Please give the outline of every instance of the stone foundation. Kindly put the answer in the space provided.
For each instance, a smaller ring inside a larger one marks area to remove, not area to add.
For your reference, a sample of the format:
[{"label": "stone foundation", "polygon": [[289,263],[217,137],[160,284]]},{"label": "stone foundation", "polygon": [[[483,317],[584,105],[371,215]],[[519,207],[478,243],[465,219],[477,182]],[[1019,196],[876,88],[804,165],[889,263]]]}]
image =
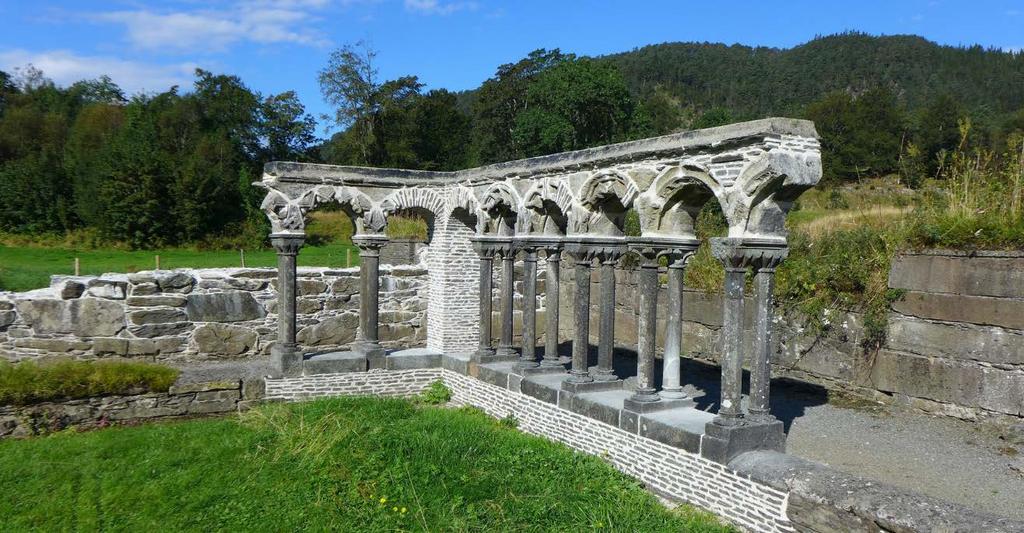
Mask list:
[{"label": "stone foundation", "polygon": [[[195,269],[77,277],[55,276],[50,288],[22,293],[0,293],[0,359],[13,361],[63,355],[79,359],[124,357],[177,363],[208,360],[250,358],[266,354],[277,339],[277,294],[275,269]],[[297,289],[297,339],[301,349],[314,352],[346,349],[357,336],[359,304],[359,269],[300,268]],[[426,270],[415,266],[382,267],[380,302],[380,340],[385,347],[421,346],[426,342],[429,286]]]}]

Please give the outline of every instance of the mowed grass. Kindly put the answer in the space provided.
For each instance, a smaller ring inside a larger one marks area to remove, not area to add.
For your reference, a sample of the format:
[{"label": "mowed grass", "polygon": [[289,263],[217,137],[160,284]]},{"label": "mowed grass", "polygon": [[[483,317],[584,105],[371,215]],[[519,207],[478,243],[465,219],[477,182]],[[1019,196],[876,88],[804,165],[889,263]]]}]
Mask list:
[{"label": "mowed grass", "polygon": [[113,428],[78,434],[66,432],[48,437],[0,443],[0,531],[43,530],[278,531],[733,531],[710,515],[690,507],[668,510],[638,484],[598,458],[579,454],[566,447],[522,433],[475,410],[434,407],[397,399],[343,398],[296,404],[267,405],[238,417]]},{"label": "mowed grass", "polygon": [[[79,258],[81,275],[97,275],[109,272],[127,273],[155,269],[158,254],[161,269],[190,268],[240,267],[242,258],[239,250],[203,250],[184,248],[136,251],[109,249],[82,250],[58,248],[0,246],[0,290],[21,291],[47,287],[51,275],[59,274],[66,275],[74,274],[74,258]],[[352,266],[358,265],[358,250],[350,244],[330,243],[317,246],[304,246],[298,257],[298,266],[346,267],[346,259],[350,256]],[[246,267],[276,267],[276,256],[273,249],[251,250],[244,253]]]}]

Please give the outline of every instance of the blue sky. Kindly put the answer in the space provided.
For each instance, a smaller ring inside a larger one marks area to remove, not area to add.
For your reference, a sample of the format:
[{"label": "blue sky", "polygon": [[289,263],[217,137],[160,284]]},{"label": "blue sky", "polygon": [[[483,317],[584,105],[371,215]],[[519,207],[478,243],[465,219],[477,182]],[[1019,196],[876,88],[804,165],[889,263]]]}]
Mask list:
[{"label": "blue sky", "polygon": [[173,84],[190,86],[194,67],[239,75],[249,86],[265,94],[295,89],[312,114],[329,111],[319,95],[315,77],[333,48],[348,42],[367,39],[379,53],[377,61],[383,79],[414,73],[430,88],[469,89],[493,74],[499,64],[515,61],[536,48],[554,48],[585,55],[605,54],[665,41],[705,41],[784,47],[800,44],[816,36],[854,29],[874,34],[917,34],[942,44],[974,44],[1019,51],[1024,45],[1024,0],[935,0],[843,2],[792,0],[786,2],[662,1],[600,1],[588,2],[464,0],[290,0],[46,1],[0,0],[0,69],[10,71],[31,62],[61,85],[106,73],[130,92],[163,90]]}]

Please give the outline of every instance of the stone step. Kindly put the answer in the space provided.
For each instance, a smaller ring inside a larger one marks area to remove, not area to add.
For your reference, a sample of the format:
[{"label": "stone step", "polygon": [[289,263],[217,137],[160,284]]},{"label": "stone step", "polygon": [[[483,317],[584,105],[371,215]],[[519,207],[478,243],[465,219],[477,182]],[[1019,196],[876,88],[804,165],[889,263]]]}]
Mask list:
[{"label": "stone step", "polygon": [[303,362],[304,375],[332,374],[336,373],[363,372],[367,371],[367,361],[365,355],[350,351],[339,351],[313,355],[307,358]]}]

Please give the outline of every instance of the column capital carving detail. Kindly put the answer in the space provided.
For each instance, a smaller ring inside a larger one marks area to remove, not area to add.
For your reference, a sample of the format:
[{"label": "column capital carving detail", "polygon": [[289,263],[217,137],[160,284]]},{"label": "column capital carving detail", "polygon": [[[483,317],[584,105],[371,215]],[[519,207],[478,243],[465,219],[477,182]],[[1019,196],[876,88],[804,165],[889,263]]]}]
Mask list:
[{"label": "column capital carving detail", "polygon": [[304,243],[305,235],[293,233],[276,233],[270,235],[271,243],[278,255],[297,255],[301,247]]},{"label": "column capital carving detail", "polygon": [[353,244],[359,248],[361,256],[378,256],[382,247],[386,245],[390,240],[384,234],[362,234],[351,237]]},{"label": "column capital carving detail", "polygon": [[788,255],[788,246],[786,242],[781,240],[764,240],[729,238],[712,238],[711,243],[711,250],[714,257],[723,263],[727,270],[745,270],[749,268],[755,271],[773,271]]},{"label": "column capital carving detail", "polygon": [[661,238],[649,238],[642,237],[629,240],[629,249],[639,255],[642,260],[641,266],[648,268],[656,268],[661,257],[667,257],[669,267],[676,268],[682,268],[699,246],[699,241]]}]

